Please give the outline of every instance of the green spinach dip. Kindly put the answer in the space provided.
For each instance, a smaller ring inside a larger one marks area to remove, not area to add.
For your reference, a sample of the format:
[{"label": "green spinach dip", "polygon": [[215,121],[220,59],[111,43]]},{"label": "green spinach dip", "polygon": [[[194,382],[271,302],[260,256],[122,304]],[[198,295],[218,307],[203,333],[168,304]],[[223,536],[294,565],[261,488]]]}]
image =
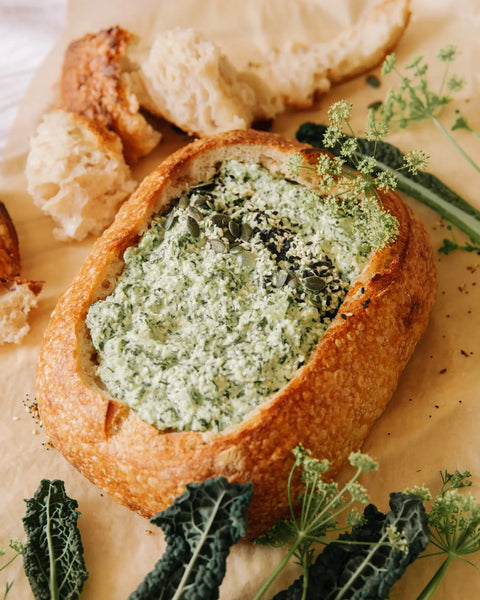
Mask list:
[{"label": "green spinach dip", "polygon": [[249,413],[285,385],[309,359],[313,350],[336,314],[350,286],[365,265],[372,250],[386,242],[394,219],[374,202],[367,208],[357,203],[347,207],[336,202],[325,202],[320,195],[308,188],[275,175],[257,165],[229,161],[221,164],[213,180],[185,192],[168,213],[155,216],[138,245],[125,251],[125,267],[111,295],[91,305],[86,319],[98,357],[97,374],[111,395],[134,409],[143,420],[163,430],[220,431],[242,421]]}]

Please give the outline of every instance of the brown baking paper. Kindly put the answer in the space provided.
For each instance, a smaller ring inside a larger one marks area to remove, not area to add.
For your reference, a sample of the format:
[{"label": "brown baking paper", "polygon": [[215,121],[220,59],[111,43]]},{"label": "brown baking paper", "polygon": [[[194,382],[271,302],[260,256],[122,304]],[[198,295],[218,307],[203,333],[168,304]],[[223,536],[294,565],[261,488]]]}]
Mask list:
[{"label": "brown baking paper", "polygon": [[[17,118],[2,165],[1,198],[9,210],[19,233],[24,277],[46,281],[37,308],[31,316],[31,331],[20,346],[6,345],[0,348],[0,476],[1,486],[0,540],[5,545],[10,537],[24,538],[21,520],[25,510],[23,498],[33,496],[41,478],[64,479],[69,496],[77,498],[82,515],[79,521],[89,573],[82,600],[125,600],[159,558],[164,548],[162,533],[149,522],[111,500],[78,473],[49,445],[41,429],[25,408],[35,403],[35,366],[42,335],[57,298],[69,284],[93,242],[60,243],[52,237],[52,223],[33,204],[26,191],[24,168],[28,141],[42,113],[56,102],[58,76],[66,43],[87,32],[118,24],[142,36],[145,42],[157,30],[174,26],[194,26],[219,43],[238,65],[287,39],[326,40],[355,22],[374,3],[353,1],[245,0],[240,3],[223,0],[142,0],[104,3],[88,0],[69,3],[66,31],[32,83]],[[382,511],[388,508],[388,494],[418,484],[439,491],[440,470],[470,469],[475,483],[472,493],[480,494],[479,395],[480,323],[480,255],[457,252],[445,257],[436,251],[440,291],[426,332],[418,346],[384,415],[380,418],[362,448],[380,462],[380,470],[364,479],[373,500]],[[419,53],[428,57],[432,79],[439,86],[443,70],[434,58],[439,48],[455,43],[460,51],[453,70],[464,77],[467,85],[443,114],[445,122],[452,124],[458,107],[475,129],[480,130],[479,7],[477,0],[412,0],[412,21],[396,50],[400,66]],[[479,209],[480,175],[456,154],[432,123],[419,123],[389,137],[402,149],[421,148],[431,155],[430,170]],[[383,98],[392,79],[384,81],[380,90],[369,87],[362,76],[332,90],[330,94],[321,98],[313,111],[283,113],[274,121],[273,130],[293,138],[299,125],[308,120],[325,123],[329,104],[344,97],[354,103],[353,125],[360,136],[363,132],[368,104]],[[242,543],[234,547],[228,560],[227,574],[220,593],[223,600],[249,600],[283,552]],[[464,562],[455,561],[435,596],[436,600],[466,600],[480,597],[480,572]],[[438,565],[434,558],[416,561],[392,590],[391,599],[414,600]],[[172,150],[185,143],[185,138],[164,124],[164,141],[153,154],[134,171],[139,179]],[[417,202],[406,199],[425,223],[435,249],[451,234],[435,213]],[[20,600],[33,598],[19,560],[0,575],[0,591],[7,581],[16,579],[9,597]],[[454,134],[466,151],[480,163],[480,142],[463,130]],[[296,571],[294,566],[286,571],[275,589],[286,587]],[[464,237],[455,231],[455,237],[462,242]]]}]

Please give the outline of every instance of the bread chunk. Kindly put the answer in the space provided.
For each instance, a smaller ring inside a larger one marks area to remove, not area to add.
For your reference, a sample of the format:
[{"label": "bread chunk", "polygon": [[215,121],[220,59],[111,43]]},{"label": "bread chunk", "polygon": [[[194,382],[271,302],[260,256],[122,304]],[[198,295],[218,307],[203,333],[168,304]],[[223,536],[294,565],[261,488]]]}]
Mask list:
[{"label": "bread chunk", "polygon": [[[169,209],[182,193],[212,179],[220,162],[228,160],[253,163],[291,180],[290,158],[299,152],[309,165],[315,166],[322,151],[271,134],[248,131],[233,131],[195,141],[170,156],[148,176],[120,210],[112,226],[96,242],[78,275],[57,304],[44,338],[37,370],[37,396],[44,429],[56,448],[87,477],[120,502],[148,517],[167,507],[185,488],[185,484],[224,474],[230,481],[254,483],[254,496],[248,512],[248,536],[254,536],[289,514],[285,491],[292,460],[291,450],[300,443],[316,456],[330,460],[332,477],[346,460],[350,452],[358,450],[376,420],[382,414],[417,343],[426,327],[437,288],[435,261],[428,236],[421,222],[395,192],[380,193],[382,206],[398,219],[398,234],[394,242],[370,254],[368,262],[350,288],[337,313],[309,357],[285,386],[261,403],[240,422],[218,432],[162,430],[141,420],[136,412],[107,392],[97,377],[95,352],[86,322],[89,306],[110,294],[124,268],[124,251],[138,244],[153,216]],[[319,180],[311,171],[303,169],[294,181],[321,192]],[[291,495],[297,497],[299,487]]]},{"label": "bread chunk", "polygon": [[86,116],[99,126],[115,132],[122,141],[125,158],[129,164],[135,163],[139,158],[149,153],[160,142],[161,134],[152,127],[141,113],[138,101],[128,84],[128,77],[124,76],[134,67],[128,60],[127,49],[134,39],[134,35],[119,27],[114,27],[92,34],[88,34],[70,44],[65,52],[61,83],[62,106],[65,110]]},{"label": "bread chunk", "polygon": [[26,166],[27,188],[37,206],[55,221],[54,235],[61,240],[81,240],[90,235],[98,235],[112,222],[119,205],[135,190],[136,184],[124,159],[120,139],[116,134],[96,126],[86,117],[58,109],[45,115],[38,128],[36,135],[32,138]]},{"label": "bread chunk", "polygon": [[283,104],[273,96],[265,83],[256,74],[239,72],[217,45],[195,30],[177,28],[157,34],[148,55],[139,72],[135,92],[142,106],[151,112],[173,123],[184,131],[201,137],[233,129],[249,128],[255,120],[271,119],[283,109]]},{"label": "bread chunk", "polygon": [[6,281],[0,279],[0,345],[6,343],[12,343],[19,344],[31,328],[27,319],[30,311],[38,305],[38,295],[41,289],[42,285],[37,283],[24,280],[20,278]]},{"label": "bread chunk", "polygon": [[25,280],[20,275],[21,265],[18,238],[14,225],[4,204],[0,201],[0,345],[7,343],[20,343],[31,328],[27,320],[30,311],[37,306],[39,294],[43,286],[42,282]]},{"label": "bread chunk", "polygon": [[409,0],[385,0],[376,6],[352,28],[344,31],[331,41],[308,45],[300,44],[286,43],[280,48],[273,50],[255,64],[250,66],[251,71],[264,81],[268,82],[272,94],[290,107],[303,108],[311,107],[317,97],[328,92],[332,85],[349,79],[378,65],[400,40],[408,24],[410,15]]}]

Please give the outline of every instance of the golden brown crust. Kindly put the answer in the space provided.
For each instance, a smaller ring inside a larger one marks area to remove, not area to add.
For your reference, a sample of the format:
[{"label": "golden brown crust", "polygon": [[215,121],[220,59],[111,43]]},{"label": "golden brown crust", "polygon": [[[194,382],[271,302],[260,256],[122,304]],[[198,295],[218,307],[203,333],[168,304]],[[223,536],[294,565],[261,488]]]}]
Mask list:
[{"label": "golden brown crust", "polygon": [[0,201],[0,279],[7,279],[19,276],[20,272],[20,257],[18,239],[14,225],[4,204]]},{"label": "golden brown crust", "polygon": [[0,293],[10,289],[16,285],[26,283],[28,287],[35,295],[39,294],[43,286],[43,282],[26,280],[20,277],[21,266],[18,236],[12,220],[4,204],[0,201]]},{"label": "golden brown crust", "polygon": [[375,254],[347,296],[341,310],[346,320],[338,315],[318,345],[314,357],[288,385],[241,424],[221,433],[162,432],[140,420],[133,411],[111,398],[94,383],[92,351],[84,321],[90,303],[110,292],[112,277],[121,271],[124,248],[135,243],[153,213],[163,209],[190,183],[197,183],[214,163],[225,158],[256,160],[269,168],[286,170],[286,162],[292,152],[302,151],[306,160],[314,161],[319,152],[271,134],[249,131],[236,131],[194,142],[171,156],[150,175],[120,211],[115,222],[96,243],[77,277],[58,303],[46,333],[39,360],[37,386],[39,407],[47,434],[55,445],[82,473],[117,500],[147,517],[164,508],[184,490],[185,483],[223,474],[233,481],[253,481],[255,493],[249,512],[249,536],[253,536],[286,514],[286,482],[291,463],[291,449],[299,443],[332,462],[332,474],[343,464],[350,451],[358,449],[394,391],[399,376],[427,323],[436,288],[436,272],[430,243],[421,223],[395,193],[383,194],[384,206],[399,218],[400,233],[394,244]]},{"label": "golden brown crust", "polygon": [[95,33],[87,34],[69,45],[66,51],[62,71],[61,85],[62,109],[83,115],[95,123],[97,127],[115,132],[122,140],[125,158],[128,163],[135,163],[139,157],[148,154],[159,141],[161,135],[153,131],[139,111],[138,101],[132,102],[132,96],[127,86],[121,78],[128,45],[133,41],[134,35],[117,26]]}]

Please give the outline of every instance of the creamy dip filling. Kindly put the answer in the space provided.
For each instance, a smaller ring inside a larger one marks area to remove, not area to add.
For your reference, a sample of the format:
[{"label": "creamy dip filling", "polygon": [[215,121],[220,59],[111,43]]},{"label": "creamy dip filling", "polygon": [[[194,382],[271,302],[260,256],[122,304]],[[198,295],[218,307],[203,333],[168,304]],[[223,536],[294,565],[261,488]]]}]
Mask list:
[{"label": "creamy dip filling", "polygon": [[155,216],[138,245],[125,251],[125,268],[112,295],[91,305],[86,319],[98,357],[98,375],[111,395],[134,409],[143,420],[163,430],[219,431],[243,421],[248,414],[289,382],[305,363],[337,312],[351,284],[367,262],[372,250],[386,239],[392,217],[379,208],[366,210],[325,202],[317,192],[274,175],[259,166],[231,161],[223,163],[213,181],[191,188],[167,214]]}]

